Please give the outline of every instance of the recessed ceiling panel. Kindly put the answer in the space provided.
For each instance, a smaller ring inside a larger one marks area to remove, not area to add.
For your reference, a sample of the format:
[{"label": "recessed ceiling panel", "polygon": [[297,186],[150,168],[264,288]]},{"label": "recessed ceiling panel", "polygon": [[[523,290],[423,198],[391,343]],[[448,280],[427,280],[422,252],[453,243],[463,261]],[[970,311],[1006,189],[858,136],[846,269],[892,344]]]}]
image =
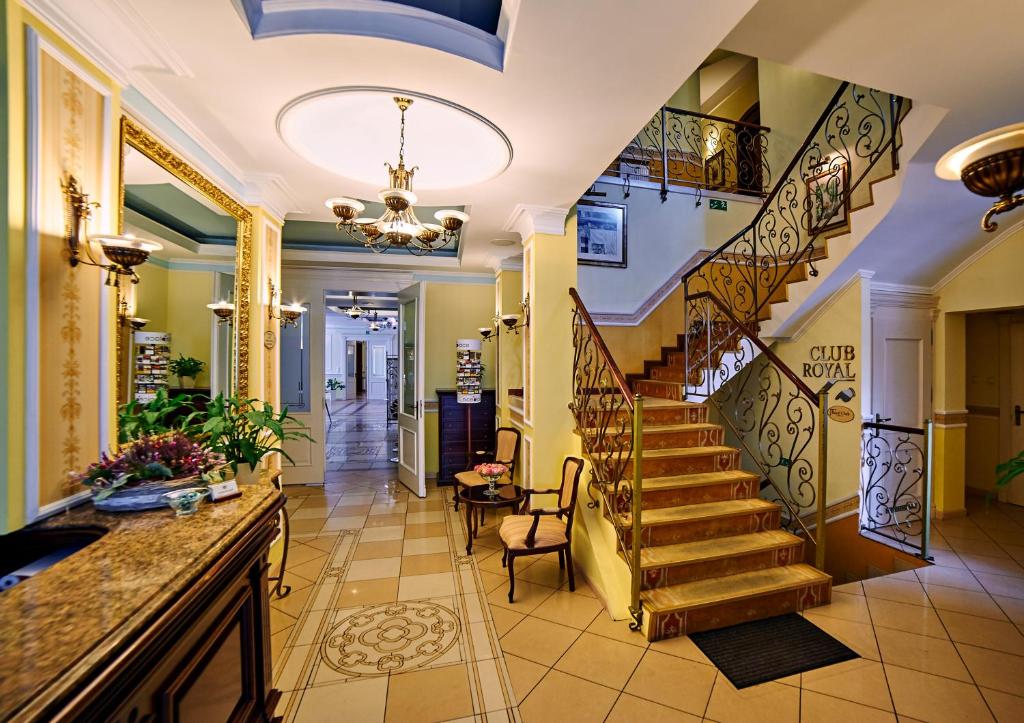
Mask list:
[{"label": "recessed ceiling panel", "polygon": [[384,162],[398,165],[400,114],[393,99],[397,95],[414,98],[414,104],[406,111],[405,160],[407,167],[418,167],[413,182],[414,190],[467,188],[502,174],[511,162],[512,148],[506,136],[488,120],[469,110],[443,100],[402,90],[378,88],[337,88],[302,96],[288,104],[278,116],[278,131],[284,141],[298,154],[310,162],[342,177],[384,188],[388,184]]}]

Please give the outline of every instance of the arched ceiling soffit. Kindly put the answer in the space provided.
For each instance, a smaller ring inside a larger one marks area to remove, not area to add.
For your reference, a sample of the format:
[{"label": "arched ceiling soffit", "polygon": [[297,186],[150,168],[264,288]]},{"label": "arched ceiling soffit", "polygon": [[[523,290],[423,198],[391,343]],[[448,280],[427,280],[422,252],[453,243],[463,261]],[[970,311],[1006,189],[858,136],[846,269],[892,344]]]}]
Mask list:
[{"label": "arched ceiling soffit", "polygon": [[400,41],[427,47],[468,59],[499,71],[503,70],[505,43],[500,30],[501,0],[332,0],[234,0],[254,39],[306,34],[330,34],[367,36]]}]

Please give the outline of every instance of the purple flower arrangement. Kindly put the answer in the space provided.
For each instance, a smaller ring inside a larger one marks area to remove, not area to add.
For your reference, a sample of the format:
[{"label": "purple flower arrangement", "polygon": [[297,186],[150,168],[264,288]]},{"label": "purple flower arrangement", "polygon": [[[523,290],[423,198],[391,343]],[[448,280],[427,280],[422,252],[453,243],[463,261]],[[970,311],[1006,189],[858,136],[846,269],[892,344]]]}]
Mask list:
[{"label": "purple flower arrangement", "polygon": [[100,460],[92,465],[83,473],[74,475],[75,480],[93,489],[100,496],[106,497],[119,489],[139,486],[148,482],[159,482],[199,477],[224,464],[224,456],[211,451],[178,431],[143,437],[122,447],[116,455],[102,454]]}]

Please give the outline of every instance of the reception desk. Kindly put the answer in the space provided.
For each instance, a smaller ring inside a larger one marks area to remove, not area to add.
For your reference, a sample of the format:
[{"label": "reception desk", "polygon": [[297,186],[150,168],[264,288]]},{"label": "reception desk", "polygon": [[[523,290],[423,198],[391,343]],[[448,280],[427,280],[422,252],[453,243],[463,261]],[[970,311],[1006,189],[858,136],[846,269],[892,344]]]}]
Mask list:
[{"label": "reception desk", "polygon": [[200,721],[271,720],[279,694],[271,688],[267,556],[284,498],[271,484],[243,485],[241,497],[215,504],[205,503],[194,516],[178,518],[169,508],[139,513],[100,513],[88,503],[44,523],[42,527],[83,526],[105,528],[108,532],[85,548],[0,595],[0,720],[63,721]]}]

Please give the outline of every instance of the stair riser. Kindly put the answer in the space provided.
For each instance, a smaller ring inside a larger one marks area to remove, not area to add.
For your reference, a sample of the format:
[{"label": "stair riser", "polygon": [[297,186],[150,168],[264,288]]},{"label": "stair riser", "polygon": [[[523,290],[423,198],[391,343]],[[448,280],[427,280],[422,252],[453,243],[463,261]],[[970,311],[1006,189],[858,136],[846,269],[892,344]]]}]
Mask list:
[{"label": "stair riser", "polygon": [[830,603],[831,587],[829,582],[815,582],[799,588],[772,593],[749,599],[728,602],[691,610],[667,612],[649,611],[647,635],[650,642],[728,626],[803,610]]},{"label": "stair riser", "polygon": [[[706,406],[698,406],[657,408],[659,407],[645,408],[643,414],[643,421],[645,425],[694,424],[707,422],[708,410]],[[619,419],[628,418],[628,413],[621,413]]]},{"label": "stair riser", "polygon": [[[664,477],[680,475],[719,471],[729,471],[739,469],[740,459],[739,450],[730,453],[660,457],[644,457],[642,464],[642,470],[644,478]],[[624,474],[625,478],[631,478],[633,473],[633,461],[631,458],[626,464]]]},{"label": "stair riser", "polygon": [[724,444],[724,428],[719,428],[665,432],[644,430],[643,444],[644,450],[653,449],[684,448],[707,446],[720,446]]},{"label": "stair riser", "polygon": [[643,395],[676,401],[683,401],[683,389],[681,384],[671,383],[667,384],[661,383],[654,383],[642,380],[635,383],[633,387],[636,392]]},{"label": "stair riser", "polygon": [[660,525],[644,526],[641,532],[641,544],[647,546],[666,545],[727,536],[774,530],[780,528],[780,511],[775,509],[755,512],[739,515],[674,522]]},{"label": "stair riser", "polygon": [[646,570],[642,579],[643,589],[650,589],[699,580],[725,576],[801,562],[803,558],[803,541],[795,541],[791,546],[740,554],[720,559],[701,561]]},{"label": "stair riser", "polygon": [[693,487],[659,490],[644,490],[642,494],[643,509],[651,509],[743,499],[748,499],[759,496],[759,485],[756,477],[752,479]]}]

